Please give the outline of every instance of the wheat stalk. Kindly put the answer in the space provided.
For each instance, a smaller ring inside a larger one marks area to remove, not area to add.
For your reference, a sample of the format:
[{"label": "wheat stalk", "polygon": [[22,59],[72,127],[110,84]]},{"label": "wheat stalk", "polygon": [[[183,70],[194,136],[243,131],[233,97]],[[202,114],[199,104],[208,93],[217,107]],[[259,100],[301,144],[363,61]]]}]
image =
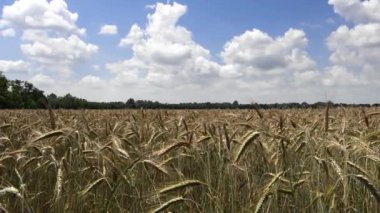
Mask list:
[{"label": "wheat stalk", "polygon": [[174,198],[162,204],[158,207],[155,209],[149,212],[154,213],[156,213],[161,212],[168,208],[172,205],[176,204],[177,203],[185,201],[186,200],[182,197],[178,197]]},{"label": "wheat stalk", "polygon": [[266,199],[267,199],[270,192],[273,186],[277,181],[284,173],[284,171],[277,173],[269,182],[264,188],[261,192],[260,195],[261,195],[258,201],[254,210],[255,213],[261,212],[260,211],[261,209]]},{"label": "wheat stalk", "polygon": [[366,176],[362,175],[353,175],[355,178],[359,180],[362,184],[366,186],[366,187],[371,193],[378,203],[380,203],[380,192],[374,185]]},{"label": "wheat stalk", "polygon": [[243,138],[241,142],[241,146],[240,146],[238,151],[234,158],[234,162],[237,162],[240,158],[250,143],[252,143],[258,136],[259,138],[260,133],[255,131],[251,131],[253,132],[248,132]]},{"label": "wheat stalk", "polygon": [[57,131],[52,131],[44,134],[33,140],[32,141],[31,143],[35,143],[35,142],[50,138],[55,136],[59,136],[65,133],[61,130],[55,130]]},{"label": "wheat stalk", "polygon": [[180,147],[190,147],[191,144],[186,142],[178,142],[173,144],[172,144],[156,152],[155,155],[160,156],[162,156],[168,153],[172,150],[177,149]]},{"label": "wheat stalk", "polygon": [[167,193],[170,192],[181,189],[182,188],[193,186],[203,185],[205,184],[197,180],[186,180],[175,184],[170,185],[159,190],[158,193],[161,194]]}]

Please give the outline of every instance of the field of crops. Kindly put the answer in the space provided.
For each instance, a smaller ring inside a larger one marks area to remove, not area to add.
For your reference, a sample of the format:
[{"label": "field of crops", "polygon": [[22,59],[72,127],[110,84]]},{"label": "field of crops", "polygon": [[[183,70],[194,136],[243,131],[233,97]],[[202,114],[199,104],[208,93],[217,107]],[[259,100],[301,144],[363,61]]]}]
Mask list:
[{"label": "field of crops", "polygon": [[380,212],[380,109],[372,108],[363,109],[329,108],[323,109],[283,110],[201,110],[162,111],[158,110],[77,111],[59,110],[52,112],[40,110],[0,111],[0,201],[2,208],[12,212],[230,212]]}]

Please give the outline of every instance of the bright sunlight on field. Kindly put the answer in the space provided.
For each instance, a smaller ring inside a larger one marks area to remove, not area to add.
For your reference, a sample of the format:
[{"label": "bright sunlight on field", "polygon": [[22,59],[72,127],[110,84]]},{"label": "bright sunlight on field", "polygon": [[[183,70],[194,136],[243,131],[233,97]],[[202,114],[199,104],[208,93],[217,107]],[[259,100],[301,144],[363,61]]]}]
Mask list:
[{"label": "bright sunlight on field", "polygon": [[292,212],[303,210],[307,212],[372,212],[379,208],[380,196],[380,130],[380,112],[378,108],[361,109],[357,108],[286,110],[167,110],[89,110],[81,111],[59,110],[50,113],[42,110],[0,110],[0,204],[10,212],[159,212],[163,210],[171,212]]}]

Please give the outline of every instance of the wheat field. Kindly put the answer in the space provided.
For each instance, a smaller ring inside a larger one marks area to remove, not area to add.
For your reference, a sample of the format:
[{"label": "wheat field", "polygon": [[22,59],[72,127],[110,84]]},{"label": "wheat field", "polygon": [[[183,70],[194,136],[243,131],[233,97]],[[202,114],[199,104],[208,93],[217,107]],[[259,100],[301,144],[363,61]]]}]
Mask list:
[{"label": "wheat field", "polygon": [[90,110],[80,111],[60,110],[52,111],[36,110],[0,110],[0,203],[3,211],[14,212],[380,212],[380,110],[376,108],[337,108],[327,109],[260,110]]}]

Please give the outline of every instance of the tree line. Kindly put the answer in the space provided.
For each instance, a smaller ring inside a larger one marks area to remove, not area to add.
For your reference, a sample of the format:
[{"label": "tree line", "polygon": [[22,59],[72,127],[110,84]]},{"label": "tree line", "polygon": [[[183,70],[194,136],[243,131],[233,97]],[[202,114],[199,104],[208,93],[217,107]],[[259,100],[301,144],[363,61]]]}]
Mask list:
[{"label": "tree line", "polygon": [[46,100],[45,96],[43,91],[35,87],[30,83],[26,81],[14,80],[8,80],[0,71],[0,108],[8,108],[12,109],[17,108],[33,109],[38,108],[45,108]]},{"label": "tree line", "polygon": [[[138,109],[142,108],[147,109],[253,109],[257,108],[264,109],[269,109],[273,108],[278,109],[303,108],[318,108],[326,106],[326,102],[318,102],[311,104],[305,102],[299,103],[286,103],[258,104],[254,103],[250,104],[241,104],[237,101],[218,103],[205,102],[201,103],[194,102],[173,104],[167,103],[161,103],[157,101],[145,100],[135,100],[131,98],[124,102],[93,102],[80,98],[68,94],[64,96],[58,96],[54,94],[45,95],[43,91],[35,87],[33,84],[26,81],[16,80],[8,80],[0,71],[0,109],[41,109],[45,108],[60,109]],[[380,104],[355,104],[335,103],[329,102],[331,107],[363,107],[380,106]]]}]

